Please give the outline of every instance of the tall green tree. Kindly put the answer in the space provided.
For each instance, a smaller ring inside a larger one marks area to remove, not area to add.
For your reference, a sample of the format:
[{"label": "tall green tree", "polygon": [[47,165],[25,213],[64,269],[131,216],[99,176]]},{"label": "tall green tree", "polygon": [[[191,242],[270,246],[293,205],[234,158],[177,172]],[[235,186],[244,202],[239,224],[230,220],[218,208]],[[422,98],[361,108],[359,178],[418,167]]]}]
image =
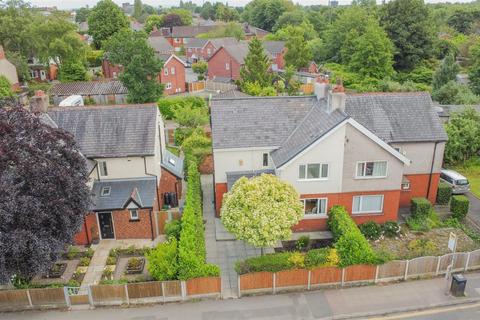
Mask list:
[{"label": "tall green tree", "polygon": [[135,32],[128,29],[124,29],[111,36],[105,43],[105,49],[108,53],[109,59],[112,63],[123,65],[124,71],[120,74],[119,78],[128,90],[128,101],[132,103],[136,103],[155,102],[162,95],[163,87],[159,82],[157,78],[159,73],[163,67],[163,63],[156,57],[153,49],[148,45],[145,33]]},{"label": "tall green tree", "polygon": [[242,85],[249,83],[258,83],[262,87],[266,87],[271,85],[272,81],[271,73],[268,71],[271,65],[271,61],[265,52],[262,42],[255,37],[249,44],[249,51],[245,59],[244,64],[241,69],[240,73]]},{"label": "tall green tree", "polygon": [[456,62],[454,56],[451,54],[446,56],[443,60],[441,64],[434,74],[433,79],[432,86],[434,91],[439,89],[450,81],[455,80],[460,68]]},{"label": "tall green tree", "polygon": [[307,67],[312,60],[313,54],[311,49],[304,37],[304,33],[301,27],[293,27],[292,32],[289,38],[286,43],[286,46],[288,49],[285,55],[285,60],[286,64],[295,67],[297,70],[304,67]]},{"label": "tall green tree", "polygon": [[143,12],[143,6],[141,0],[135,0],[134,3],[134,10],[133,14],[134,18],[139,19],[141,16]]},{"label": "tall green tree", "polygon": [[97,4],[91,11],[88,18],[89,32],[93,37],[93,43],[96,49],[100,49],[102,46],[102,42],[110,38],[121,30],[129,27],[129,23],[128,20],[121,9],[111,0],[100,0]]},{"label": "tall green tree", "polygon": [[144,27],[145,32],[150,33],[154,28],[155,26],[158,30],[159,29],[163,26],[164,20],[164,16],[162,15],[158,15],[154,14],[147,17]]},{"label": "tall green tree", "polygon": [[79,23],[87,21],[89,13],[90,13],[90,9],[85,7],[83,7],[75,11],[75,22]]},{"label": "tall green tree", "polygon": [[424,59],[430,58],[433,54],[433,42],[435,38],[434,30],[429,11],[423,0],[394,0],[384,4],[381,18],[381,22],[383,26],[396,48],[394,57],[395,63],[396,70],[411,70]]},{"label": "tall green tree", "polygon": [[242,18],[249,23],[255,26],[268,31],[272,31],[274,26],[279,18],[284,12],[291,11],[295,8],[293,4],[290,0],[253,0],[246,5],[243,13]]},{"label": "tall green tree", "polygon": [[6,51],[19,52],[22,56],[27,57],[34,56],[36,52],[36,47],[41,38],[37,38],[34,32],[35,26],[34,22],[37,22],[39,14],[32,10],[29,4],[23,1],[16,1],[0,2],[0,42]]},{"label": "tall green tree", "polygon": [[87,71],[84,64],[80,62],[76,61],[66,61],[60,66],[59,70],[58,79],[62,82],[68,82],[83,81],[87,80],[86,75]]},{"label": "tall green tree", "polygon": [[470,107],[460,112],[452,114],[449,121],[445,127],[449,139],[445,148],[445,161],[448,163],[453,164],[467,160],[475,154],[480,148],[480,114]]},{"label": "tall green tree", "polygon": [[470,70],[469,77],[470,82],[469,84],[471,89],[475,94],[480,95],[480,63],[476,63]]}]

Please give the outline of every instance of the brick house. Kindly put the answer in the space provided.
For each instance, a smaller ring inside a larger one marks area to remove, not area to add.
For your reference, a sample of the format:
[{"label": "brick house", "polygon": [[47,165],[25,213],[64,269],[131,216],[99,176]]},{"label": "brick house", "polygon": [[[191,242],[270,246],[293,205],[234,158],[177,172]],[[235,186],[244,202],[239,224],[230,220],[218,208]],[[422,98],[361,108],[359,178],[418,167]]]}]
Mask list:
[{"label": "brick house", "polygon": [[37,58],[32,58],[28,60],[28,66],[31,78],[36,81],[42,82],[49,81],[57,80],[58,74],[58,67],[52,60],[47,64],[41,63]]},{"label": "brick house", "polygon": [[185,51],[188,61],[196,62],[200,60],[207,60],[221,47],[226,45],[230,45],[237,44],[238,40],[232,37],[227,37],[223,38],[207,39],[202,39],[194,38],[189,40],[187,44],[185,44]]},{"label": "brick house", "polygon": [[159,34],[165,37],[172,46],[174,47],[175,51],[180,51],[184,46],[188,44],[190,40],[196,38],[197,35],[208,32],[218,27],[219,26],[214,25],[212,26],[176,26],[169,28],[163,28],[160,30],[152,30],[154,36]]},{"label": "brick house", "polygon": [[170,95],[185,92],[186,90],[186,76],[185,72],[186,64],[180,58],[173,54],[168,55],[156,55],[164,62],[164,66],[158,76],[159,81],[165,86],[164,91],[164,95]]},{"label": "brick house", "polygon": [[17,90],[21,88],[20,87],[17,71],[16,68],[11,62],[7,60],[3,47],[0,44],[0,76],[5,76],[8,80],[10,83],[13,90]]},{"label": "brick house", "polygon": [[53,108],[48,111],[48,119],[60,128],[72,133],[86,159],[90,174],[88,183],[92,191],[92,203],[91,212],[86,215],[83,226],[75,237],[75,244],[89,244],[95,239],[155,239],[159,234],[158,210],[167,202],[175,206],[174,198],[178,198],[181,194],[183,171],[183,161],[166,150],[163,121],[155,104],[145,105],[95,106],[68,108]]},{"label": "brick house", "polygon": [[283,97],[259,97],[224,99],[212,99],[211,108],[216,214],[219,215],[223,196],[241,176],[251,177],[263,173],[271,173],[293,185],[298,192],[305,209],[305,217],[293,230],[298,231],[326,230],[327,210],[334,205],[344,205],[356,222],[361,223],[372,220],[380,223],[390,220],[397,220],[399,207],[409,206],[412,197],[425,197],[434,203],[436,195],[447,136],[436,114],[429,93],[383,93],[345,94],[342,87],[336,87],[331,91],[326,83],[315,83],[315,96]]},{"label": "brick house", "polygon": [[285,46],[286,41],[264,41],[263,44],[265,49],[272,57],[272,70],[275,71],[286,68],[285,67],[285,61],[284,57],[286,52],[287,52],[287,48]]}]

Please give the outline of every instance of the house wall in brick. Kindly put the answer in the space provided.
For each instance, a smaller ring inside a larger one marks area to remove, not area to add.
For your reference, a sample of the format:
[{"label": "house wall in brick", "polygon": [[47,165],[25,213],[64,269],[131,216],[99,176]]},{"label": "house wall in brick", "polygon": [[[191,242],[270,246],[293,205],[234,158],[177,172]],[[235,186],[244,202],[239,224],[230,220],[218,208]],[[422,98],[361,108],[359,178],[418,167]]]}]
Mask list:
[{"label": "house wall in brick", "polygon": [[[93,238],[95,238],[99,239],[98,225],[97,222],[96,214],[94,213],[90,213],[85,216],[84,224],[82,222],[82,226],[80,231],[75,235],[74,239],[74,243],[77,245],[86,245],[91,243]],[[85,228],[86,225],[86,230]],[[87,235],[88,232],[88,237]]]},{"label": "house wall in brick", "polygon": [[410,181],[410,190],[402,190],[400,198],[400,207],[409,207],[411,204],[411,199],[417,197],[427,197],[427,193],[428,194],[428,198],[431,203],[435,203],[440,176],[439,172],[432,175],[430,186],[430,190],[429,195],[428,192],[428,186],[430,178],[430,175],[428,174],[404,175],[406,176],[404,177]]},{"label": "house wall in brick", "polygon": [[208,61],[208,79],[214,79],[215,77],[230,78],[234,80],[240,80],[240,70],[241,66],[224,48],[220,48]]},{"label": "house wall in brick", "polygon": [[160,200],[160,208],[162,208],[164,203],[164,194],[168,192],[176,192],[178,200],[181,196],[182,192],[182,180],[177,177],[162,167],[161,172],[161,177],[158,190],[158,196]]},{"label": "house wall in brick", "polygon": [[186,86],[185,67],[183,63],[174,58],[169,59],[167,64],[165,64],[159,75],[159,81],[165,85],[164,94],[170,95],[187,91],[186,90]]},{"label": "house wall in brick", "polygon": [[113,226],[114,224],[115,239],[152,239],[152,228],[153,230],[153,239],[156,236],[154,223],[153,221],[154,217],[152,209],[138,209],[139,220],[131,220],[130,213],[128,209],[123,210],[112,211]]}]

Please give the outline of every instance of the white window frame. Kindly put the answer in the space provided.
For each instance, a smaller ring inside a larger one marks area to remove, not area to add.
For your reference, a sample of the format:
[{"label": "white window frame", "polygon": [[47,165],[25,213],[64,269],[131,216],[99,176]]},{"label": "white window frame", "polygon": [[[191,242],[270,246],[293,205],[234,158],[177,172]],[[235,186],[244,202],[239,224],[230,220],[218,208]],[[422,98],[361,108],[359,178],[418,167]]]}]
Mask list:
[{"label": "white window frame", "polygon": [[[303,219],[305,219],[326,218],[327,217],[328,209],[328,198],[324,197],[319,197],[321,198],[302,198],[301,201],[303,204],[303,209],[304,215]],[[317,200],[317,213],[307,213],[305,212],[306,200]],[[320,201],[325,201],[325,212],[318,212],[321,207],[319,204]]]},{"label": "white window frame", "polygon": [[175,75],[175,67],[171,67],[170,72],[172,75]]},{"label": "white window frame", "polygon": [[[322,181],[327,180],[329,179],[330,171],[330,167],[329,163],[305,163],[303,164],[299,164],[298,169],[298,181]],[[316,165],[318,164],[320,166],[319,170],[319,174],[320,174],[319,178],[307,178],[308,169],[308,165]],[[327,174],[326,178],[321,176],[322,172],[322,169],[323,165],[327,165]],[[300,169],[301,165],[305,167],[304,172],[304,178],[300,178]]]},{"label": "white window frame", "polygon": [[167,89],[171,89],[172,87],[172,83],[171,82],[167,82],[166,85],[165,89],[166,88]]},{"label": "white window frame", "polygon": [[410,190],[410,182],[402,182],[401,185],[401,189],[404,191],[406,191]]},{"label": "white window frame", "polygon": [[[99,176],[102,177],[107,177],[108,175],[108,171],[107,162],[105,161],[100,161],[98,162],[99,170]],[[105,174],[102,173],[102,167],[103,167]]]},{"label": "white window frame", "polygon": [[166,68],[164,68],[164,75],[167,76],[169,75],[168,67]]},{"label": "white window frame", "polygon": [[207,48],[207,55],[210,56],[211,54],[211,49],[209,48]]},{"label": "white window frame", "polygon": [[[129,209],[130,219],[131,220],[140,220],[139,217],[138,209],[136,208],[131,208],[133,209]],[[132,214],[135,213],[135,216]]]},{"label": "white window frame", "polygon": [[[386,178],[388,175],[388,161],[386,160],[374,160],[372,161],[360,161],[356,162],[355,173],[355,178],[358,179],[377,179]],[[371,176],[359,175],[358,168],[360,164],[365,164],[363,171],[365,172],[367,163],[374,163],[379,163],[381,162],[385,162],[385,175],[379,176]]]},{"label": "white window frame", "polygon": [[106,196],[110,196],[111,192],[111,187],[109,186],[106,186],[102,187],[101,191],[100,196],[104,197]]},{"label": "white window frame", "polygon": [[263,153],[262,156],[262,166],[264,167],[268,167],[269,165],[269,154],[267,153]]},{"label": "white window frame", "polygon": [[[353,215],[372,214],[376,214],[383,213],[384,201],[384,195],[382,194],[378,194],[374,195],[363,195],[353,196],[352,201],[352,213]],[[378,197],[380,196],[381,198],[381,207],[379,211],[354,211],[354,208],[355,198],[360,198],[360,204],[359,206],[361,209],[362,205],[362,199],[366,197]]]},{"label": "white window frame", "polygon": [[228,63],[225,63],[225,68],[226,70],[230,70],[230,63],[226,62]]}]

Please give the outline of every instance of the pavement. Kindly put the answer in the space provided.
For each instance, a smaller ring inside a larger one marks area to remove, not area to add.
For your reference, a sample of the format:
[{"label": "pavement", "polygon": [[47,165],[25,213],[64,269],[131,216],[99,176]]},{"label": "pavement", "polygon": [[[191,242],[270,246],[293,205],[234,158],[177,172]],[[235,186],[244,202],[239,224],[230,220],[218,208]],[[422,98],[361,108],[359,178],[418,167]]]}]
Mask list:
[{"label": "pavement", "polygon": [[[219,300],[210,300],[182,303],[172,303],[120,308],[99,308],[92,310],[64,311],[30,311],[0,314],[0,319],[17,320],[107,320],[111,319],[118,320],[214,320],[271,319],[276,320],[299,319],[305,320],[316,319],[468,319],[480,319],[476,310],[480,310],[480,273],[466,274],[467,282],[466,297],[457,298],[445,294],[446,283],[444,278],[411,281],[392,284],[336,289],[332,289],[251,297],[243,297],[239,299]],[[447,308],[445,318],[438,316],[441,312],[437,308]],[[453,317],[462,312],[469,317]],[[477,309],[472,305],[476,303]]]},{"label": "pavement", "polygon": [[480,229],[480,199],[479,199],[474,195],[470,192],[464,194],[469,198],[470,202],[468,218],[471,221]]}]

